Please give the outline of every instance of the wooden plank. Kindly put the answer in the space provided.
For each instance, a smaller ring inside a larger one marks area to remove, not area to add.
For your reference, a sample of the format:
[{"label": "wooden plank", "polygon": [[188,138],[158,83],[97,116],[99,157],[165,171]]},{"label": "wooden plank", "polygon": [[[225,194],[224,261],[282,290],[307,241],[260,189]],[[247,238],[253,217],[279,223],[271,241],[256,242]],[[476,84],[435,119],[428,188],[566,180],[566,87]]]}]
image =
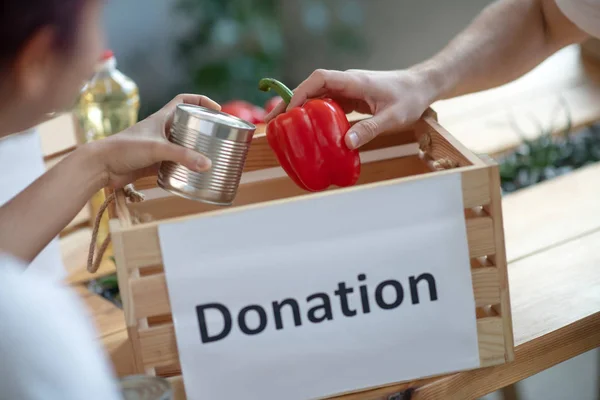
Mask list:
[{"label": "wooden plank", "polygon": [[130,284],[132,297],[134,306],[134,311],[136,318],[144,318],[164,315],[171,313],[169,297],[164,273],[134,279]]},{"label": "wooden plank", "polygon": [[[146,214],[152,216],[154,220],[162,220],[224,209],[222,207],[198,202],[171,195],[147,200],[140,203],[128,204],[129,209],[141,215]],[[284,199],[308,194],[298,187],[287,177],[242,184],[238,190],[238,194],[232,207],[237,207],[277,199]],[[358,185],[394,179],[401,177],[416,176],[430,172],[422,161],[415,156],[386,160],[370,164],[366,172],[360,178]],[[462,171],[463,202],[466,209],[490,203],[489,174],[486,168],[473,168]],[[332,188],[328,192],[340,189]]]},{"label": "wooden plank", "polygon": [[477,307],[499,304],[501,300],[500,291],[500,284],[498,268],[494,267],[483,267],[472,269],[472,277],[475,300]]},{"label": "wooden plank", "polygon": [[505,343],[502,317],[490,317],[479,319],[477,321],[477,325],[479,348],[481,366],[484,367],[501,364],[505,362]]},{"label": "wooden plank", "polygon": [[474,168],[461,172],[462,178],[463,204],[465,208],[471,208],[486,205],[491,201],[490,190],[490,183],[488,169],[486,168]]},{"label": "wooden plank", "polygon": [[179,363],[174,327],[171,323],[165,325],[157,326],[139,330],[140,345],[142,354],[142,359],[145,366],[155,367],[160,366],[166,366]]},{"label": "wooden plank", "polygon": [[495,250],[494,234],[493,229],[493,223],[491,217],[479,217],[475,218],[466,219],[466,226],[469,251],[470,258],[475,258],[494,254]]},{"label": "wooden plank", "polygon": [[[296,185],[285,174],[272,173],[283,177],[242,184],[240,186],[234,203],[230,208],[278,199],[307,195],[308,193]],[[175,196],[168,196],[129,205],[129,209],[142,214],[149,214],[156,220],[160,220],[222,209],[223,207],[180,198]],[[357,185],[361,185],[375,182],[416,175],[430,172],[425,164],[416,155],[374,162],[364,165]],[[475,177],[473,174],[472,179],[483,178],[483,174]],[[331,188],[325,192],[340,190],[337,188]],[[475,182],[471,180],[468,184],[475,186]],[[483,192],[479,187],[478,196]]]},{"label": "wooden plank", "polygon": [[[145,318],[165,315],[171,313],[169,297],[164,273],[147,276],[143,276],[137,279],[131,280],[130,285],[131,294],[133,301],[133,309],[135,318]],[[472,277],[476,307],[498,304],[500,301],[500,288],[498,270],[496,267],[481,267],[472,270]]]},{"label": "wooden plank", "polygon": [[504,226],[499,169],[496,163],[492,160],[488,158],[483,159],[490,167],[488,171],[490,175],[490,187],[492,200],[489,205],[484,206],[484,210],[492,217],[494,228],[494,238],[496,251],[488,259],[498,268],[500,289],[500,300],[499,304],[494,304],[495,310],[502,316],[505,341],[505,359],[510,362],[514,360],[514,346],[511,305],[506,252]]},{"label": "wooden plank", "polygon": [[[143,362],[146,367],[154,367],[179,365],[178,353],[175,332],[173,324],[166,324],[139,330],[140,346]],[[479,349],[482,366],[495,365],[504,361],[504,344],[502,324],[502,319],[499,317],[489,317],[477,320],[477,329],[479,337]],[[180,373],[180,371],[174,371]]]},{"label": "wooden plank", "polygon": [[[123,230],[119,233],[122,235],[122,243],[124,251],[123,256],[123,262],[124,268],[132,270],[139,268],[150,267],[162,264],[162,258],[156,223],[150,223]],[[477,217],[466,220],[466,226],[470,257],[473,258],[494,254],[495,248],[493,226],[492,221],[490,217]]]},{"label": "wooden plank", "polygon": [[538,184],[533,187],[521,190],[506,197],[503,203],[503,208],[505,216],[504,228],[507,241],[506,249],[508,261],[517,260],[541,250],[554,246],[572,238],[594,231],[600,227],[600,186],[592,183],[600,180],[600,162],[563,176]]}]

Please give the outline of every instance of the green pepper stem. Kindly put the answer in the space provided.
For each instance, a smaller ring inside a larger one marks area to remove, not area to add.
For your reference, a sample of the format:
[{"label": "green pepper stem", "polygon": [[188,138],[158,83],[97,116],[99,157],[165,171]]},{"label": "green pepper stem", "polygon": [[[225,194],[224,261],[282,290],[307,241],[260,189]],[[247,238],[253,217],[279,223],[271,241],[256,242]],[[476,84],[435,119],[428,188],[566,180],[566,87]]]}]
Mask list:
[{"label": "green pepper stem", "polygon": [[293,92],[281,82],[275,79],[271,78],[264,78],[259,81],[258,86],[260,90],[266,92],[272,89],[281,97],[286,104],[289,104],[293,95]]}]

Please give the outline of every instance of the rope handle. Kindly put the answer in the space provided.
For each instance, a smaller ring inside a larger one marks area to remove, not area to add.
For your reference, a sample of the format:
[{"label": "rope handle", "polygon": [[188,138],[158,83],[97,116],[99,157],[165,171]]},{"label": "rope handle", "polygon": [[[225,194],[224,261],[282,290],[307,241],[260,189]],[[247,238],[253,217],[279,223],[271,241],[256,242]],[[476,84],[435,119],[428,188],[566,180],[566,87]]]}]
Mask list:
[{"label": "rope handle", "polygon": [[[106,251],[111,241],[110,232],[99,247],[95,260],[94,255],[96,248],[96,243],[101,220],[105,211],[108,207],[116,198],[115,193],[111,193],[105,200],[99,209],[94,222],[87,263],[87,271],[94,274],[98,269]],[[122,188],[126,198],[132,202],[140,202],[144,200],[144,195],[136,190],[131,183]]]}]

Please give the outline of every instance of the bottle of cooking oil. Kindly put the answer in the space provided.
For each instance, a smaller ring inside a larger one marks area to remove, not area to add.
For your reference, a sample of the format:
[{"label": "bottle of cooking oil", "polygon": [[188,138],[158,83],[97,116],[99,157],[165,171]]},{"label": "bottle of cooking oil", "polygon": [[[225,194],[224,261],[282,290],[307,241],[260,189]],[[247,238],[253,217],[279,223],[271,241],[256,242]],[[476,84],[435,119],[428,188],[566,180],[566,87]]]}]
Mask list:
[{"label": "bottle of cooking oil", "polygon": [[[123,130],[136,123],[138,118],[139,104],[139,91],[135,82],[118,70],[115,56],[111,50],[107,50],[102,54],[93,77],[82,89],[76,106],[75,113],[81,126],[82,142],[89,142],[107,137]],[[91,198],[92,221],[94,220],[100,207],[106,198],[102,189]],[[100,223],[97,241],[99,247],[109,233],[108,222],[108,214],[105,213]],[[106,254],[112,254],[112,249],[108,248]]]}]

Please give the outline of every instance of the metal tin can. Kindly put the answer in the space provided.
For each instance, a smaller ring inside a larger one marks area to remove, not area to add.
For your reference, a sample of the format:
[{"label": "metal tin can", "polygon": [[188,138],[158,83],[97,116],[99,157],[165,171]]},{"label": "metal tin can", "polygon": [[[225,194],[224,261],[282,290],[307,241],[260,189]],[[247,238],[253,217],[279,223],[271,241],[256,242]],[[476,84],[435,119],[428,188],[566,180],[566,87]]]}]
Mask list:
[{"label": "metal tin can", "polygon": [[173,143],[198,151],[212,160],[211,170],[201,173],[193,171],[180,164],[169,161],[162,162],[159,170],[157,183],[159,187],[177,195],[190,199],[218,205],[231,205],[236,195],[248,152],[256,128],[253,124],[225,113],[203,107],[186,104],[179,104],[176,109],[169,139]]},{"label": "metal tin can", "polygon": [[173,394],[171,386],[168,381],[164,378],[154,376],[138,375],[125,376],[119,380],[122,394],[124,400],[173,400]]}]

